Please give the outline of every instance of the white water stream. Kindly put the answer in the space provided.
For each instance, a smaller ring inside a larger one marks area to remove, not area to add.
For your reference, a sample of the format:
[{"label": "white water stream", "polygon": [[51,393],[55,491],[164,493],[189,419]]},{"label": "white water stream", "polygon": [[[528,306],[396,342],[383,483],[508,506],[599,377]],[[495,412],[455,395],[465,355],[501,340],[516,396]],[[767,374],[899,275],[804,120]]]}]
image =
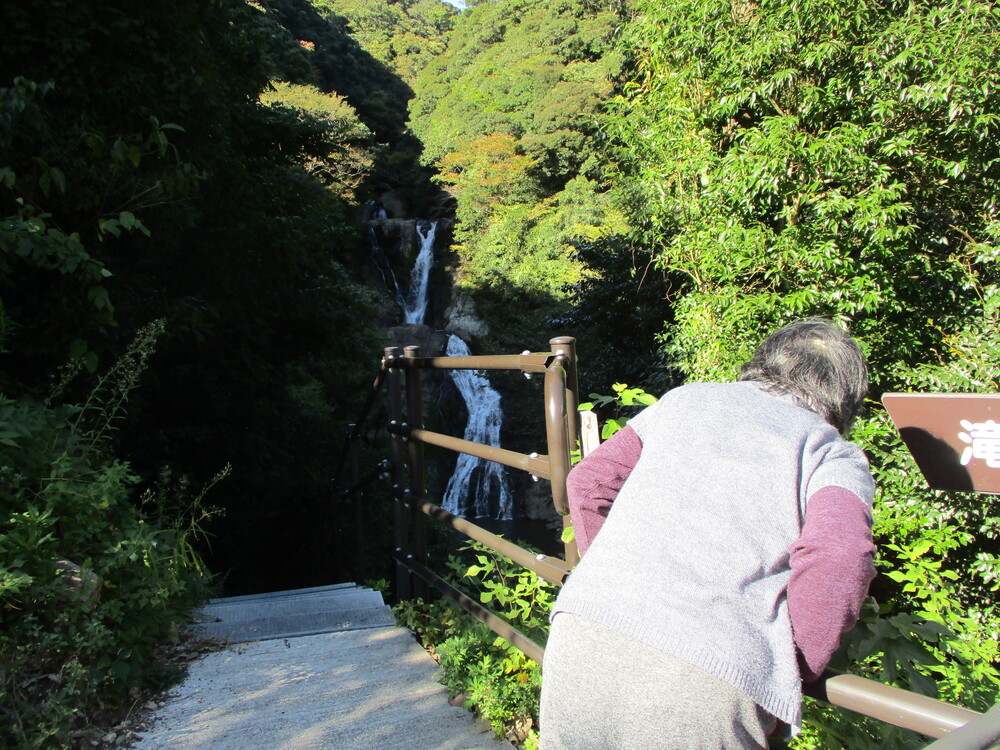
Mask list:
[{"label": "white water stream", "polygon": [[433,261],[433,253],[437,224],[435,220],[428,222],[418,222],[416,227],[421,244],[411,275],[408,292],[402,300],[403,314],[403,323],[408,324],[423,324],[426,318],[428,298],[428,286],[431,268]]},{"label": "white water stream", "polygon": [[[459,453],[458,463],[445,489],[443,504],[445,510],[462,517],[491,517],[500,520],[513,519],[513,504],[505,467],[499,464]],[[437,226],[437,221],[419,221],[416,226],[420,247],[411,274],[408,289],[404,295],[392,269],[380,247],[374,229],[370,233],[373,259],[380,270],[387,285],[394,293],[402,309],[404,324],[422,324],[426,321],[429,295],[428,290]],[[485,375],[479,371],[465,370],[451,370],[450,375],[466,404],[469,416],[464,435],[464,439],[498,447],[502,422],[499,392],[493,389]],[[470,352],[464,340],[450,334],[446,349],[447,356],[469,356]],[[376,218],[385,218],[384,212],[376,206],[373,211]]]},{"label": "white water stream", "polygon": [[[492,517],[501,520],[513,519],[513,503],[504,465],[461,453],[455,469],[446,487],[442,507],[452,514],[466,518]],[[449,373],[468,407],[469,415],[463,439],[494,446],[499,445],[502,416],[499,394],[479,370],[453,370]],[[469,356],[470,352],[464,341],[455,335],[449,335],[446,352],[447,356]],[[495,498],[495,505],[490,504]]]}]

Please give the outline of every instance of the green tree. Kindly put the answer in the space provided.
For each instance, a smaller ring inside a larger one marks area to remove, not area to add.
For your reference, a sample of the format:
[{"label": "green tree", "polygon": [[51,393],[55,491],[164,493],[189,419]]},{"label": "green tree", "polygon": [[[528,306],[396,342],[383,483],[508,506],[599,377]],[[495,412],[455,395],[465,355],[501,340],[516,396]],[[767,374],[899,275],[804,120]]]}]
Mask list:
[{"label": "green tree", "polygon": [[411,86],[417,75],[432,57],[445,51],[447,47],[447,35],[452,27],[457,10],[451,5],[440,0],[398,0],[394,2],[383,0],[316,0],[313,4],[323,14],[329,16],[341,16],[348,19],[354,36],[365,50],[391,69]]},{"label": "green tree", "polygon": [[[328,190],[330,180],[353,176],[368,157],[348,152],[366,136],[336,101],[319,117],[259,103],[274,67],[265,55],[276,37],[263,33],[260,9],[235,0],[90,4],[59,1],[1,6],[0,18],[15,37],[0,52],[0,290],[8,333],[0,365],[0,383],[8,397],[45,394],[52,374],[70,358],[81,357],[95,372],[125,344],[123,338],[152,319],[166,317],[168,327],[144,388],[133,397],[127,420],[114,435],[116,455],[127,455],[135,474],[150,483],[164,465],[200,485],[230,463],[233,477],[218,490],[217,504],[240,509],[225,522],[209,561],[235,587],[272,587],[335,574],[337,547],[325,518],[333,445],[354,407],[352,388],[367,379],[374,339],[368,323],[374,316],[373,296],[361,284],[363,242],[345,189]],[[257,573],[260,549],[306,551],[305,558],[285,553]],[[88,385],[83,378],[66,398],[81,399]],[[337,135],[334,125],[341,112],[351,131]],[[324,174],[308,173],[318,163]]]},{"label": "green tree", "polygon": [[358,192],[373,168],[374,152],[373,136],[344,98],[334,94],[327,94],[312,86],[298,85],[279,81],[272,84],[272,89],[261,94],[261,102],[270,105],[276,118],[287,117],[291,132],[307,133],[306,121],[314,124],[313,134],[319,142],[310,149],[304,149],[303,165],[308,173],[318,179],[336,195],[346,200],[355,201]]},{"label": "green tree", "polygon": [[[673,317],[663,336],[668,362],[695,379],[731,379],[763,333],[794,318],[819,313],[848,322],[870,357],[874,397],[889,389],[995,390],[998,367],[995,350],[998,272],[997,170],[998,76],[995,65],[1000,14],[994,4],[976,1],[875,3],[864,0],[735,4],[712,0],[683,0],[667,3],[641,2],[624,39],[636,62],[606,124],[616,142],[620,184],[637,242],[651,248],[659,265],[679,281],[670,295]],[[992,600],[997,574],[996,505],[987,499],[927,491],[877,402],[854,434],[869,453],[878,483],[875,518],[882,572],[873,589],[879,606],[870,610],[847,649],[854,668],[882,680],[983,708],[997,697],[996,613]],[[916,738],[816,709],[803,746],[840,747],[918,746]]]},{"label": "green tree", "polygon": [[[994,284],[996,267],[990,244],[996,231],[997,88],[994,68],[996,11],[991,4],[858,2],[748,5],[737,12],[721,3],[698,0],[644,8],[628,42],[640,51],[636,74],[619,103],[617,119],[637,222],[660,247],[659,261],[690,279],[677,306],[678,323],[671,338],[679,359],[695,376],[717,375],[745,355],[758,331],[806,312],[824,312],[852,320],[882,372],[891,372],[893,364],[918,362],[942,335],[982,305],[969,279]],[[735,341],[720,361],[719,340]]]},{"label": "green tree", "polygon": [[[567,289],[581,277],[574,250],[581,242],[591,242],[620,224],[620,215],[607,195],[598,162],[595,116],[612,89],[611,77],[619,71],[622,58],[611,47],[619,17],[583,2],[544,3],[533,0],[506,0],[475,5],[457,16],[445,52],[432,59],[418,76],[410,109],[412,130],[424,141],[423,161],[439,170],[438,182],[456,199],[456,275],[464,291],[476,298],[482,315],[497,322],[498,337],[483,343],[494,348],[524,347],[527,332],[550,327],[549,318],[567,307]],[[512,302],[527,303],[520,325],[511,320]]]}]

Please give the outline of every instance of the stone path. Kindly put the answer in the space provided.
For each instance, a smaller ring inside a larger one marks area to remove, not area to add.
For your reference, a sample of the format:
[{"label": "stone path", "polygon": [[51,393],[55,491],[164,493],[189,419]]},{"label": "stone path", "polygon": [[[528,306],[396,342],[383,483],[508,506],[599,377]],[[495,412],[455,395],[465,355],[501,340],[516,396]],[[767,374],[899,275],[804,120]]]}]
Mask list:
[{"label": "stone path", "polygon": [[[506,741],[497,741],[487,727],[462,708],[449,705],[445,689],[434,679],[438,666],[407,630],[380,621],[375,610],[388,611],[378,594],[349,585],[213,601],[198,613],[201,623],[192,627],[196,634],[230,638],[229,646],[193,661],[186,679],[176,687],[134,746],[135,750],[413,750],[492,750],[513,747]],[[315,632],[325,626],[333,632]]]}]

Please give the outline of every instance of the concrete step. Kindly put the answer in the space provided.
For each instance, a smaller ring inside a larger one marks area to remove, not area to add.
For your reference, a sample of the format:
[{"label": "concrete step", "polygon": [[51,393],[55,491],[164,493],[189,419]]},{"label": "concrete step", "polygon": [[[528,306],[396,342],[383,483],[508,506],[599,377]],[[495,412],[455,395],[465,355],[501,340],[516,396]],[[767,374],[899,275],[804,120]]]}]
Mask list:
[{"label": "concrete step", "polygon": [[272,599],[258,599],[236,602],[216,601],[194,611],[196,621],[232,620],[236,621],[257,618],[261,613],[279,612],[286,615],[315,612],[332,612],[342,610],[352,610],[383,606],[384,602],[380,593],[369,589],[357,589],[348,591],[331,593],[319,592],[313,594],[279,597]]},{"label": "concrete step", "polygon": [[394,625],[395,621],[390,608],[384,604],[380,593],[353,584],[276,592],[265,594],[215,599],[192,612],[192,622],[187,628],[189,637],[199,640],[221,640],[233,643],[280,638],[285,638]]},{"label": "concrete step", "polygon": [[257,600],[276,599],[320,593],[348,592],[358,590],[359,586],[352,582],[279,591],[268,592],[246,595],[233,596],[209,599],[207,604],[224,603],[232,603]]},{"label": "concrete step", "polygon": [[449,705],[446,690],[434,680],[438,666],[407,630],[386,627],[235,645],[205,654],[191,665],[186,679],[172,690],[173,696],[149,718],[149,726],[134,746],[138,750],[449,750],[513,750],[508,742],[496,739],[464,709]]}]

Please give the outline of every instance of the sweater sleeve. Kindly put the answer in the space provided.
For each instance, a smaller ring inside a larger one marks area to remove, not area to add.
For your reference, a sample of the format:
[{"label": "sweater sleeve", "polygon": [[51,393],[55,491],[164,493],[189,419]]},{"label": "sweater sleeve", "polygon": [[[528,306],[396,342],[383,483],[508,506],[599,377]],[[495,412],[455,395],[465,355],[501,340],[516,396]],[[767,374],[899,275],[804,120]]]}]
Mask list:
[{"label": "sweater sleeve", "polygon": [[584,554],[603,524],[620,489],[638,461],[642,448],[642,443],[637,433],[627,425],[602,444],[572,469],[567,480],[568,502],[573,523],[579,555]]},{"label": "sweater sleeve", "polygon": [[855,624],[870,583],[875,574],[873,559],[875,549],[872,541],[871,518],[866,504],[854,493],[840,487],[829,486],[816,491],[809,500],[800,538],[789,548],[791,572],[787,590],[788,606],[803,679],[808,682],[818,679],[839,643],[840,636]]}]

